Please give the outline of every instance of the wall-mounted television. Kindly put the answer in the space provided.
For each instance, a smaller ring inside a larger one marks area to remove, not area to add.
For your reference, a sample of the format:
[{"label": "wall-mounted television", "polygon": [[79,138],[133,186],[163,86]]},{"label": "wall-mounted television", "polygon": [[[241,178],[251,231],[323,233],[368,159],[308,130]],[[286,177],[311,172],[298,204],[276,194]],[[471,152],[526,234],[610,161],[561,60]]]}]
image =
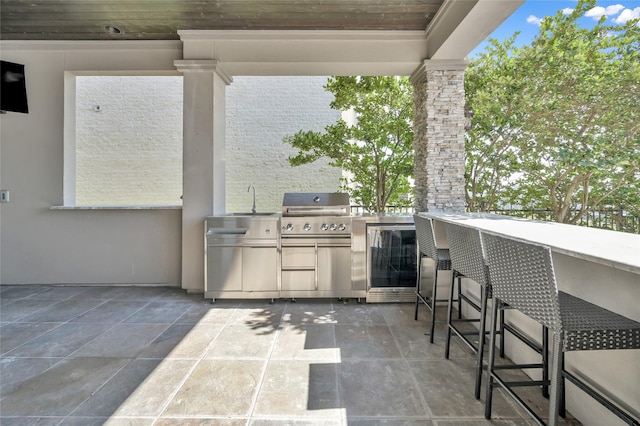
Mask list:
[{"label": "wall-mounted television", "polygon": [[4,112],[9,111],[23,113],[28,113],[28,108],[26,88],[25,69],[25,65],[4,61],[0,61],[0,111]]}]

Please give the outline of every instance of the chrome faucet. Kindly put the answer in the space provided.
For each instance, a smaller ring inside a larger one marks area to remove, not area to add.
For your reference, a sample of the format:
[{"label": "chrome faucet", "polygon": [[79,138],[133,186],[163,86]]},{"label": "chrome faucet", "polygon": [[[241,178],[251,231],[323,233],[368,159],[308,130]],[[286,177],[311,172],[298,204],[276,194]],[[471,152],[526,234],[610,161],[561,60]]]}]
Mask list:
[{"label": "chrome faucet", "polygon": [[252,213],[255,214],[256,212],[256,205],[255,190],[255,186],[252,184],[248,186],[247,192],[253,190],[253,200]]}]

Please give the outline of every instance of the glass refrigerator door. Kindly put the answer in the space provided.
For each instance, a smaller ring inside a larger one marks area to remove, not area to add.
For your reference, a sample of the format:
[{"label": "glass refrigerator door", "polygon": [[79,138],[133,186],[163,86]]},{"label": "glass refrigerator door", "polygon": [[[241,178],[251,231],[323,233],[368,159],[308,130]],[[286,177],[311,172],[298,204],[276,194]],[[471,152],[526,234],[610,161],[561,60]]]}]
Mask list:
[{"label": "glass refrigerator door", "polygon": [[415,287],[416,275],[416,242],[415,229],[414,225],[408,226],[395,225],[391,226],[376,225],[368,227],[369,284],[370,288],[399,287]]}]

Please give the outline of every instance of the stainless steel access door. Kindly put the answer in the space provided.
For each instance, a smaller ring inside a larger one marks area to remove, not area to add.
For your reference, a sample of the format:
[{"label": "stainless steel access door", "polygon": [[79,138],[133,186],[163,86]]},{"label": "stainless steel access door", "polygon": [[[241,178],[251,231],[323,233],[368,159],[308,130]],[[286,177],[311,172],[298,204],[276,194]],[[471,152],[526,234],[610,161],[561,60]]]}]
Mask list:
[{"label": "stainless steel access door", "polygon": [[222,297],[275,297],[278,293],[278,218],[251,218],[213,217],[206,220],[206,254],[205,297],[217,298]]},{"label": "stainless steel access door", "polygon": [[207,230],[206,237],[206,250],[207,254],[206,259],[206,269],[205,292],[216,291],[214,292],[242,291],[242,259],[243,241],[248,228],[215,228]]}]

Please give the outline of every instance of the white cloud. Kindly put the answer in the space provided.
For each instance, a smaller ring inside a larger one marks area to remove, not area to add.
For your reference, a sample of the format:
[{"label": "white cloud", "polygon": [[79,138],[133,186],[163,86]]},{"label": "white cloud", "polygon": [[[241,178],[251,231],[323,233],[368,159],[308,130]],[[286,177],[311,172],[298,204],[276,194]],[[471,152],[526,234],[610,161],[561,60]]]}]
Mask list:
[{"label": "white cloud", "polygon": [[612,21],[617,24],[624,24],[628,21],[634,19],[639,19],[640,17],[640,7],[637,7],[633,9],[625,9],[621,12],[619,16]]},{"label": "white cloud", "polygon": [[562,10],[562,14],[565,15],[569,15],[576,9],[570,8],[565,8],[563,9]]},{"label": "white cloud", "polygon": [[586,17],[590,17],[595,20],[599,20],[603,15],[610,16],[618,14],[622,10],[626,8],[619,4],[615,5],[611,5],[606,7],[606,8],[601,6],[597,6],[587,11],[585,14]]},{"label": "white cloud", "polygon": [[526,18],[526,22],[530,24],[534,24],[535,25],[540,26],[542,19],[543,18],[539,18],[533,15],[531,15]]}]

